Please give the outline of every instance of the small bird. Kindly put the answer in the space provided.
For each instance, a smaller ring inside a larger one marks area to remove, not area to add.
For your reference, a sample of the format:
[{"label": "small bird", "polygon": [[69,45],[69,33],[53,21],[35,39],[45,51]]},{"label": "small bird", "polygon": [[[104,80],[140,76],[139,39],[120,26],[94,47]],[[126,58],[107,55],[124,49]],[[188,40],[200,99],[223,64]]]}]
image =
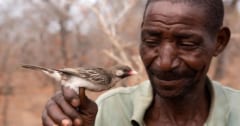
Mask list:
[{"label": "small bird", "polygon": [[24,68],[35,70],[39,70],[43,72],[47,75],[54,79],[62,85],[66,87],[68,87],[72,89],[78,94],[79,94],[79,88],[82,87],[88,90],[94,91],[97,92],[101,91],[106,90],[112,87],[120,80],[127,77],[132,75],[137,74],[137,72],[133,70],[128,66],[124,65],[117,65],[112,67],[108,69],[106,69],[98,67],[85,67],[73,68],[53,69],[39,66],[31,65],[22,65],[23,69]]}]

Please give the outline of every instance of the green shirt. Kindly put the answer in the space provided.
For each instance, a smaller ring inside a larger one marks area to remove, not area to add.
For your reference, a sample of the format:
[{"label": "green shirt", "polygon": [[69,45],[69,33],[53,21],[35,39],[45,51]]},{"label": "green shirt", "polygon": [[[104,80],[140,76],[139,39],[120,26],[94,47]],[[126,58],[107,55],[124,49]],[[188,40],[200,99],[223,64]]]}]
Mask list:
[{"label": "green shirt", "polygon": [[[98,111],[95,122],[95,126],[144,126],[144,122],[143,120],[146,109],[148,108],[153,98],[151,85],[149,81],[142,82],[143,83],[133,87],[121,88],[114,89],[109,91],[101,96],[97,99]],[[212,98],[210,112],[209,116],[204,126],[240,126],[240,91],[228,88],[223,86],[217,82],[212,81],[209,87],[211,91]]]}]

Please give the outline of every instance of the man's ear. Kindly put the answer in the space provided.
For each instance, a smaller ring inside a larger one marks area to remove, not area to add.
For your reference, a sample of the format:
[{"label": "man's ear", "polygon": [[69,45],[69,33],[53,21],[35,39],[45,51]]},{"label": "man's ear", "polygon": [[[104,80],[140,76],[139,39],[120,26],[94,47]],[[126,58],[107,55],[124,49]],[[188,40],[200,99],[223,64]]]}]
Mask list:
[{"label": "man's ear", "polygon": [[214,55],[215,56],[219,55],[225,48],[227,45],[230,39],[231,33],[230,29],[227,27],[222,27],[218,33],[217,34],[216,46],[215,50]]}]

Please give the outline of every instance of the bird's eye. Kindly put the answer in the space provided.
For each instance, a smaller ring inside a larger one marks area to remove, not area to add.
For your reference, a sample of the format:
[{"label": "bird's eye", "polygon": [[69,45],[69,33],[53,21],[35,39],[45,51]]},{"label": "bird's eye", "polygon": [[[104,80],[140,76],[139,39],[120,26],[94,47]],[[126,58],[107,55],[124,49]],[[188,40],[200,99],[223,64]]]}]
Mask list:
[{"label": "bird's eye", "polygon": [[125,73],[121,70],[117,70],[115,74],[117,75],[115,76],[121,76]]}]

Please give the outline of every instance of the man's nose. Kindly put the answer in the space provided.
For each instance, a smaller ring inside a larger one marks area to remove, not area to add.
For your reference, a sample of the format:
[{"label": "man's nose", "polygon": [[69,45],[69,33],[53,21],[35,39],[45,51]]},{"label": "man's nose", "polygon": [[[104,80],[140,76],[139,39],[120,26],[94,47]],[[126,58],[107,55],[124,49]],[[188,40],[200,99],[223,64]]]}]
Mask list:
[{"label": "man's nose", "polygon": [[180,63],[178,58],[178,54],[177,49],[176,49],[174,44],[172,43],[166,43],[168,44],[163,44],[159,46],[158,51],[158,56],[155,60],[155,66],[156,64],[158,68],[163,71],[169,71],[177,67]]}]

